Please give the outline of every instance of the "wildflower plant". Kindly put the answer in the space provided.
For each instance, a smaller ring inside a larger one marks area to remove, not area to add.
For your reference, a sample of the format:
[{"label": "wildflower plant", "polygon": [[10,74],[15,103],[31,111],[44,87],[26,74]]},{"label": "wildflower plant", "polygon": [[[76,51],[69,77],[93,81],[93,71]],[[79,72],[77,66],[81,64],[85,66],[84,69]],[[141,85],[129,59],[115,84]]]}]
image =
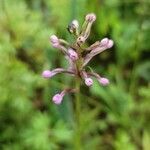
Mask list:
[{"label": "wildflower plant", "polygon": [[92,25],[95,21],[96,19],[96,15],[92,13],[85,15],[85,20],[80,30],[79,28],[79,24],[77,20],[73,20],[69,26],[68,27],[68,31],[75,36],[75,40],[74,42],[70,44],[66,41],[64,39],[60,39],[55,35],[50,36],[50,41],[53,47],[58,49],[63,53],[69,64],[69,65],[68,69],[61,68],[57,68],[52,70],[47,70],[43,71],[42,76],[45,78],[51,78],[57,74],[64,73],[65,73],[74,77],[77,85],[76,88],[65,89],[61,92],[53,96],[52,101],[56,104],[61,104],[62,101],[64,96],[68,93],[80,92],[79,91],[79,85],[80,87],[82,81],[84,81],[85,85],[89,87],[93,85],[93,79],[91,78],[96,78],[99,83],[104,86],[108,85],[109,84],[109,80],[107,78],[103,77],[96,73],[91,70],[92,71],[87,71],[86,67],[88,63],[92,60],[93,57],[99,54],[105,50],[110,48],[114,45],[112,40],[107,38],[103,38],[102,40],[96,42],[90,46],[85,48],[85,43],[88,38],[90,34]]}]

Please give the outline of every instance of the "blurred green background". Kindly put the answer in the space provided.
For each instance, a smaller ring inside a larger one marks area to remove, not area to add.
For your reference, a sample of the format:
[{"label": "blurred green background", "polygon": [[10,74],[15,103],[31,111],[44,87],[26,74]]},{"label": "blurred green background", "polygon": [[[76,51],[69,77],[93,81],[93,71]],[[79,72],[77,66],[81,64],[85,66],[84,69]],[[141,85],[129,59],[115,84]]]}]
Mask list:
[{"label": "blurred green background", "polygon": [[150,15],[149,11],[150,7],[150,0],[52,0],[0,0],[0,150],[57,150],[66,149],[70,150],[74,149],[73,127],[75,123],[74,114],[74,95],[65,96],[63,103],[59,106],[54,105],[51,100],[53,95],[65,87],[68,87],[72,79],[63,75],[59,75],[50,80],[46,80],[41,77],[41,72],[45,69],[52,69],[56,67],[67,66],[63,56],[49,44],[49,36],[54,34],[69,41],[71,36],[67,32],[66,28],[72,19],[78,19],[82,24],[87,13],[93,12],[97,15],[97,19],[93,26],[91,35],[88,41],[88,45],[105,37],[113,38],[115,44],[113,48],[104,52],[88,64],[98,73],[109,78],[111,83],[108,87],[102,87],[95,81],[93,87],[89,89],[83,86],[81,91],[82,109],[81,118],[82,140],[82,150],[150,150]]}]

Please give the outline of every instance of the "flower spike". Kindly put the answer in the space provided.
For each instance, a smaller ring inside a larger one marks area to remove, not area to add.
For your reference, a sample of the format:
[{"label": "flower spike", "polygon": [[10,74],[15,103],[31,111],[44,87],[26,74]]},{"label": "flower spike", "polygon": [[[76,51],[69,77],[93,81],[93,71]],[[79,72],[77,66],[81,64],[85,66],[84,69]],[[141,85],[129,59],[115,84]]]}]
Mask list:
[{"label": "flower spike", "polygon": [[[77,20],[73,20],[69,26],[68,27],[68,31],[73,34],[74,34],[76,39],[75,40],[72,44],[70,44],[66,41],[64,39],[60,39],[55,35],[50,36],[50,41],[53,47],[59,49],[64,55],[67,60],[69,65],[67,69],[62,68],[58,68],[51,70],[47,70],[43,71],[42,76],[42,77],[47,78],[51,78],[57,74],[64,73],[71,75],[73,78],[76,77],[81,79],[84,81],[85,85],[89,87],[93,85],[93,82],[92,77],[96,78],[100,85],[105,86],[109,84],[109,80],[107,78],[103,77],[102,77],[98,74],[92,71],[90,72],[86,72],[86,66],[90,61],[93,57],[108,49],[109,49],[113,46],[114,42],[110,39],[106,37],[101,40],[95,42],[95,43],[88,47],[83,46],[81,45],[85,43],[89,36],[91,31],[91,28],[96,19],[96,15],[94,13],[90,13],[85,16],[85,19],[80,32],[79,31],[79,24]],[[63,99],[66,94],[71,93],[78,92],[78,89],[74,89],[70,88],[69,89],[65,89],[61,92],[54,95],[52,99],[53,102],[58,105],[62,103]]]}]

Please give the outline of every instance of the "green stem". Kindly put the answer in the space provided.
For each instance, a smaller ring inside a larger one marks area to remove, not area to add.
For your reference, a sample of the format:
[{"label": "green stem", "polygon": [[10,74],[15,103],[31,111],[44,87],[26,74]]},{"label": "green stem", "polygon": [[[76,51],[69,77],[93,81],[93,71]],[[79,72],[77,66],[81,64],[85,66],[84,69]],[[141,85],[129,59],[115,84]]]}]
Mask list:
[{"label": "green stem", "polygon": [[[141,51],[139,51],[139,47],[141,42],[140,36],[141,38],[141,32],[142,34],[143,30],[142,26],[145,19],[145,14],[142,14],[140,18],[139,27],[139,29],[135,39],[135,44],[134,48],[136,52],[138,52],[134,61],[133,65],[133,69],[131,73],[131,78],[132,76],[130,86],[129,88],[131,95],[136,95],[134,94],[138,91],[136,91],[137,87],[136,89],[138,82],[138,78],[136,69],[139,64],[140,57],[141,55]],[[146,4],[141,2],[141,7],[144,9],[146,6]]]},{"label": "green stem", "polygon": [[80,122],[81,124],[80,119],[81,108],[80,95],[80,78],[78,77],[76,77],[76,84],[75,82],[77,91],[76,95],[75,99],[76,97],[75,106],[76,104],[75,108],[76,114],[75,112],[76,116],[75,115],[76,118],[76,124],[75,135],[76,133],[75,138],[75,150],[81,150],[81,131],[80,124],[81,126]]}]

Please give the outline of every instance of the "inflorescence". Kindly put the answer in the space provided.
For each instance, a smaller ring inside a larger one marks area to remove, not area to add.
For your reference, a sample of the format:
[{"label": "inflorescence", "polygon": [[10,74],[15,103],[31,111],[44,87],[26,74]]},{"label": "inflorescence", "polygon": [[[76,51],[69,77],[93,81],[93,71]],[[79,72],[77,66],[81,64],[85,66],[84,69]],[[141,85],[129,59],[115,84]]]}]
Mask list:
[{"label": "inflorescence", "polygon": [[[69,26],[68,25],[68,30],[70,33],[75,35],[75,41],[73,44],[69,44],[66,40],[60,39],[55,35],[50,36],[50,41],[53,47],[59,49],[65,56],[65,57],[68,61],[69,65],[68,69],[58,68],[51,70],[47,70],[43,71],[42,76],[45,78],[50,78],[60,73],[66,73],[78,78],[83,79],[85,84],[89,87],[93,85],[93,82],[92,77],[96,78],[101,85],[105,86],[109,84],[109,80],[107,78],[103,77],[102,77],[98,74],[92,71],[88,72],[85,69],[85,67],[94,56],[97,55],[105,50],[110,48],[114,45],[112,40],[107,38],[103,38],[101,41],[97,41],[93,44],[87,48],[83,48],[86,47],[83,45],[86,41],[90,34],[91,28],[96,19],[96,15],[92,13],[86,15],[85,20],[81,29],[81,31],[79,31],[79,24],[77,20],[73,20]],[[64,89],[63,91],[53,96],[52,101],[56,104],[60,104],[62,101],[64,96],[68,93],[77,92],[75,89]]]}]

